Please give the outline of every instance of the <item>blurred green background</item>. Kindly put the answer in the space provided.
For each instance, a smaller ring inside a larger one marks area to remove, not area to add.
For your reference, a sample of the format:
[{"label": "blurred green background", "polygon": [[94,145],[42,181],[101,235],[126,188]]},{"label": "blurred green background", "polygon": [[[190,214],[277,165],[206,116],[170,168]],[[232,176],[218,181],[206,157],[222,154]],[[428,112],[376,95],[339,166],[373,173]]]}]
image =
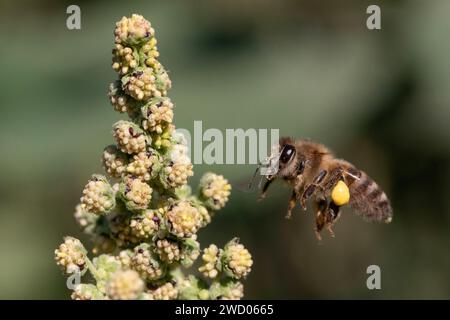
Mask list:
[{"label": "blurred green background", "polygon": [[[368,224],[347,210],[335,228],[336,239],[326,238],[319,246],[313,232],[313,213],[304,214],[297,208],[292,220],[283,219],[290,191],[280,183],[263,203],[256,203],[257,194],[239,191],[239,186],[251,177],[254,165],[215,166],[197,165],[191,184],[195,185],[203,172],[210,170],[223,174],[235,185],[229,204],[198,237],[203,247],[213,242],[220,245],[238,235],[254,256],[254,269],[245,284],[246,298],[440,298],[450,299],[450,191],[450,38],[450,1],[296,1],[292,0],[162,1],[76,1],[82,10],[81,31],[66,30],[66,8],[72,1],[31,1],[1,0],[0,5],[0,169],[0,298],[47,299],[65,299],[69,297],[64,278],[53,261],[53,252],[65,235],[73,235],[88,243],[77,227],[72,215],[84,185],[93,172],[102,173],[100,156],[104,146],[112,143],[111,124],[121,117],[109,105],[106,95],[108,84],[117,78],[110,65],[114,23],[124,15],[138,12],[151,21],[156,30],[162,62],[170,72],[173,85],[170,96],[176,104],[175,122],[178,127],[192,129],[194,120],[203,120],[203,128],[279,128],[282,135],[312,138],[328,145],[339,155],[365,170],[385,188],[393,203],[395,220],[389,225]],[[382,11],[382,31],[369,31],[366,27],[366,9],[369,4],[379,4]],[[382,272],[382,289],[371,291],[366,288],[366,267],[372,264],[380,265]]]}]

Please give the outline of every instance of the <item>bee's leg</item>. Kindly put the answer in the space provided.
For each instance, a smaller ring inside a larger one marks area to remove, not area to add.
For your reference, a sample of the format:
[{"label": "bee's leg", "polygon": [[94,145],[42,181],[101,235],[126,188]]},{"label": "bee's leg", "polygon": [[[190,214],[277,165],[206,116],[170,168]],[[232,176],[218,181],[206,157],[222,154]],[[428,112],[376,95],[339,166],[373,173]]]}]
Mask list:
[{"label": "bee's leg", "polygon": [[300,201],[302,209],[305,211],[307,210],[306,203],[306,202],[314,193],[316,191],[317,185],[313,184],[309,184],[311,185],[306,186],[305,190],[302,195]]},{"label": "bee's leg", "polygon": [[296,203],[298,199],[298,194],[295,189],[292,192],[291,196],[289,201],[288,208],[286,216],[287,219],[291,218],[292,211],[295,207]]},{"label": "bee's leg", "polygon": [[316,237],[320,242],[322,239],[320,233],[324,227],[326,223],[325,218],[325,212],[327,209],[327,201],[324,199],[319,199],[321,200],[315,202],[316,212],[316,219],[315,221],[316,225],[314,230],[315,232]]},{"label": "bee's leg", "polygon": [[298,175],[295,181],[293,190],[289,201],[288,210],[286,217],[286,218],[290,218],[291,216],[292,211],[294,208],[296,204],[299,199],[303,189],[304,183],[302,175]]},{"label": "bee's leg", "polygon": [[275,179],[267,179],[262,189],[261,195],[259,196],[258,201],[260,201],[264,199],[267,195],[267,191],[270,185]]},{"label": "bee's leg", "polygon": [[338,181],[343,179],[343,174],[342,169],[338,168],[336,168],[332,170],[329,175],[325,181],[323,181],[322,187],[323,191],[328,192],[326,191],[331,191]]},{"label": "bee's leg", "polygon": [[327,174],[327,170],[321,170],[317,176],[316,176],[311,184],[306,186],[305,190],[302,195],[301,198],[301,205],[304,211],[305,209],[306,211],[306,201],[315,193],[317,189],[322,189],[320,185],[324,179]]},{"label": "bee's leg", "polygon": [[333,201],[330,201],[327,208],[325,217],[325,221],[326,227],[332,237],[335,237],[334,230],[333,232],[332,227],[340,216],[340,206],[336,205]]}]

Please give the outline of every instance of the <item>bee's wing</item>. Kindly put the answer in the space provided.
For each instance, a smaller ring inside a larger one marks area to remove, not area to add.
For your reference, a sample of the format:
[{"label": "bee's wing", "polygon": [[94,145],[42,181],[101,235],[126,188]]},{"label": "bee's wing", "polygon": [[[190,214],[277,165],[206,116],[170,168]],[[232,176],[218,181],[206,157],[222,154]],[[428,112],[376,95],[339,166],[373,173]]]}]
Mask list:
[{"label": "bee's wing", "polygon": [[262,187],[262,183],[265,177],[266,176],[260,175],[255,175],[252,177],[248,177],[248,179],[243,179],[236,181],[231,181],[231,184],[233,188],[234,189],[241,192],[248,193],[254,193],[259,191]]},{"label": "bee's wing", "polygon": [[345,179],[350,191],[350,200],[349,205],[360,215],[366,220],[370,221],[383,222],[389,223],[392,220],[393,212],[389,199],[383,190],[379,187],[377,183],[364,172],[353,168],[345,172]]}]

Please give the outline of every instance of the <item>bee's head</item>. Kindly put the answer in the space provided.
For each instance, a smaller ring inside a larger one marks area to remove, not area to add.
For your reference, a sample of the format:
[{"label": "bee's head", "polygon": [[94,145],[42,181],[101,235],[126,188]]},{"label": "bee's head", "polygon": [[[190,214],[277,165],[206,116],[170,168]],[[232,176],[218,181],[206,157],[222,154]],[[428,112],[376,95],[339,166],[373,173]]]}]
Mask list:
[{"label": "bee's head", "polygon": [[[289,178],[293,176],[297,171],[297,152],[295,142],[292,138],[288,137],[282,137],[279,141],[277,149],[273,150],[271,155],[268,159],[269,168],[270,174],[263,174],[267,180],[271,180],[278,177],[285,178]],[[251,182],[250,181],[249,188],[250,188],[258,170],[261,168],[261,163],[256,170]]]},{"label": "bee's head", "polygon": [[296,149],[294,145],[289,144],[285,144],[280,151],[279,162],[279,166],[285,166],[295,157],[296,153]]},{"label": "bee's head", "polygon": [[289,137],[281,137],[279,143],[279,148],[278,169],[277,176],[282,177],[286,177],[292,174],[293,169],[291,169],[296,167],[296,155],[297,153],[294,140]]}]

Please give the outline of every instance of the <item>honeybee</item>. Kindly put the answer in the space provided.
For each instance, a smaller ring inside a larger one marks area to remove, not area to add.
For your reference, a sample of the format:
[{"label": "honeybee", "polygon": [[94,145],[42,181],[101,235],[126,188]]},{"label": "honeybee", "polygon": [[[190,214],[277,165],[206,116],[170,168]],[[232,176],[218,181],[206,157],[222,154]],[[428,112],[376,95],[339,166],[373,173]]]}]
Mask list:
[{"label": "honeybee", "polygon": [[292,211],[299,201],[303,211],[307,209],[306,203],[310,199],[314,201],[316,213],[315,226],[316,237],[321,240],[320,233],[325,227],[334,238],[332,227],[340,216],[340,205],[329,199],[334,188],[341,180],[348,188],[350,197],[348,203],[357,213],[367,220],[388,223],[392,220],[393,211],[388,197],[373,179],[350,163],[344,160],[335,158],[331,151],[324,145],[307,140],[294,140],[288,137],[284,137],[279,140],[278,161],[278,170],[272,175],[267,175],[260,197],[260,201],[266,197],[268,189],[272,182],[279,178],[283,179],[291,185],[293,189],[289,202],[286,217],[290,219]]}]

